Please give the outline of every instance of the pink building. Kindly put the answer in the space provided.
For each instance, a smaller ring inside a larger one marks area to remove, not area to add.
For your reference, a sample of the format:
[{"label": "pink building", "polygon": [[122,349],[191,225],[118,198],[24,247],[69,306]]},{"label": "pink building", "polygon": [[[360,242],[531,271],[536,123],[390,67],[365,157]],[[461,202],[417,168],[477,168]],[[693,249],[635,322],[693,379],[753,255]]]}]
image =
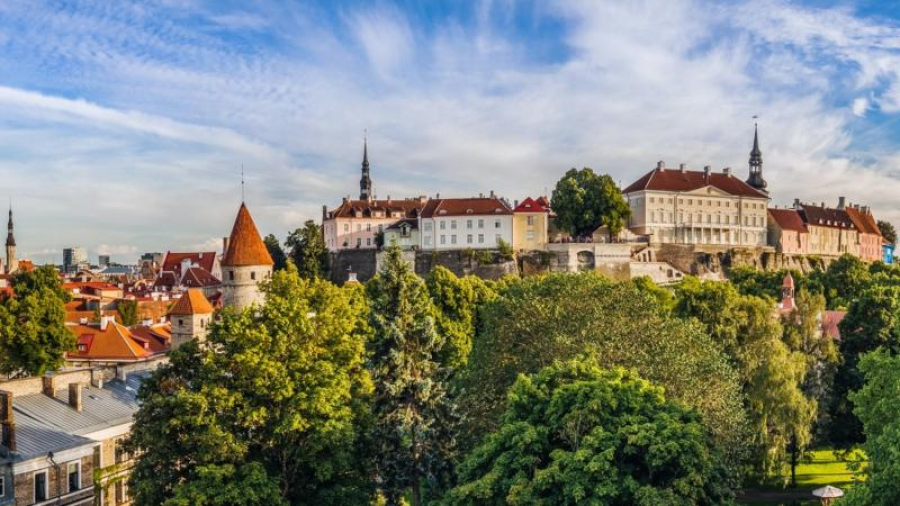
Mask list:
[{"label": "pink building", "polygon": [[809,250],[809,233],[806,225],[799,212],[794,209],[770,209],[768,211],[768,226],[769,244],[774,246],[779,253],[794,254],[807,254]]},{"label": "pink building", "polygon": [[882,260],[883,252],[882,248],[883,240],[875,219],[868,207],[851,206],[847,206],[845,210],[856,228],[859,232],[859,256],[862,260],[871,262]]}]

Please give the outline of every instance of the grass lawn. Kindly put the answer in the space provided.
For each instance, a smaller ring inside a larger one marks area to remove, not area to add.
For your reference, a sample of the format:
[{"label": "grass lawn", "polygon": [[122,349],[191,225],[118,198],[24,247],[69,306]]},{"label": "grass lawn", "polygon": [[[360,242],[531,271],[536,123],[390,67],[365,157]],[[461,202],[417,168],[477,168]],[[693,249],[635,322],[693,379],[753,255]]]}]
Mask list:
[{"label": "grass lawn", "polygon": [[[864,454],[859,450],[855,450],[849,453],[843,460],[830,449],[822,449],[811,452],[810,458],[801,462],[797,469],[797,489],[793,489],[770,485],[751,485],[746,492],[746,496],[741,499],[740,504],[760,506],[816,506],[820,504],[817,500],[807,500],[808,495],[801,492],[808,492],[825,485],[831,485],[846,490],[853,487],[854,481],[854,473],[848,467],[848,462],[864,460]],[[793,500],[789,495],[802,498]],[[782,493],[786,497],[779,497]],[[839,506],[839,501],[834,504]]]}]

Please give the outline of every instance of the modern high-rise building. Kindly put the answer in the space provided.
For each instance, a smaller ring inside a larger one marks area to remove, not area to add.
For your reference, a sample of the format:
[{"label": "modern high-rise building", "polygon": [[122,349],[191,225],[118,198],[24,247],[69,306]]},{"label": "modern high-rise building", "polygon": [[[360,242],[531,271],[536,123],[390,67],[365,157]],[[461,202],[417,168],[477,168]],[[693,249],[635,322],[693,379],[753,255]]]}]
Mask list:
[{"label": "modern high-rise building", "polygon": [[77,271],[79,267],[89,263],[85,248],[78,246],[75,246],[63,249],[63,270],[68,273]]}]

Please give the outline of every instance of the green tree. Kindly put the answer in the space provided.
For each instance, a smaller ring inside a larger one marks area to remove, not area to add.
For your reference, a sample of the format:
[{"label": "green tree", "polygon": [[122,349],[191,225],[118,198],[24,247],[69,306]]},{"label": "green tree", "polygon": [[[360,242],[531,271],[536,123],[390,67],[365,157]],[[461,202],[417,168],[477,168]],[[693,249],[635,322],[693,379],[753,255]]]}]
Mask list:
[{"label": "green tree", "polygon": [[889,222],[882,220],[878,220],[877,225],[882,236],[886,240],[891,244],[896,244],[897,238],[897,233],[895,227]]},{"label": "green tree", "polygon": [[364,365],[365,344],[357,329],[360,307],[348,297],[348,292],[322,279],[302,280],[291,265],[261,285],[267,303],[238,312],[226,309],[211,327],[205,344],[189,343],[170,354],[170,364],[157,370],[140,388],[140,406],[127,447],[138,455],[130,481],[137,506],[168,504],[231,504],[254,505],[283,504],[365,504],[372,496],[367,438],[372,384]]},{"label": "green tree", "polygon": [[730,282],[711,282],[701,283],[695,278],[689,278],[679,287],[676,313],[682,316],[695,318],[701,323],[712,338],[724,346],[742,380],[747,410],[753,429],[752,441],[755,452],[753,463],[757,472],[763,476],[776,476],[780,474],[783,463],[789,458],[789,447],[805,448],[811,440],[811,430],[816,411],[816,404],[805,396],[801,388],[807,371],[806,361],[802,353],[792,351],[782,340],[783,332],[780,323],[772,316],[773,305],[765,299],[740,295]]},{"label": "green tree", "polygon": [[492,290],[482,279],[472,276],[458,277],[445,267],[436,266],[425,279],[431,301],[435,309],[435,322],[438,335],[444,340],[438,355],[441,364],[453,371],[466,365],[476,330],[478,308],[492,296]]},{"label": "green tree", "polygon": [[619,233],[624,227],[630,215],[630,208],[622,196],[621,191],[609,175],[597,175],[590,167],[579,170],[572,168],[557,183],[552,193],[552,207],[555,213],[558,226],[572,235],[578,237],[590,236],[599,227],[606,226],[611,237]]},{"label": "green tree", "polygon": [[138,324],[138,304],[136,300],[130,299],[121,299],[116,302],[116,308],[119,315],[120,323],[125,326],[128,327]]},{"label": "green tree", "polygon": [[534,276],[497,283],[497,295],[482,306],[480,325],[467,366],[459,379],[460,409],[466,422],[460,438],[467,449],[477,445],[485,434],[497,428],[505,403],[507,391],[520,374],[533,374],[557,361],[568,361],[586,355],[606,368],[624,367],[636,370],[641,376],[664,388],[670,397],[698,409],[719,446],[726,452],[731,469],[735,470],[745,454],[746,424],[738,378],[718,346],[695,325],[672,316],[652,297],[629,282],[615,284],[591,272]]},{"label": "green tree", "polygon": [[411,491],[413,506],[420,506],[424,490],[434,494],[449,482],[455,449],[454,434],[456,422],[454,406],[447,394],[446,378],[448,371],[440,367],[439,356],[444,340],[435,329],[434,313],[425,282],[415,275],[402,257],[398,246],[388,246],[381,271],[367,284],[370,301],[373,335],[370,353],[371,373],[375,385],[374,416],[375,421],[374,436],[377,454],[375,470],[388,505],[398,505],[405,492]]},{"label": "green tree", "polygon": [[33,271],[16,275],[13,282],[14,296],[4,299],[0,305],[0,373],[18,376],[43,374],[47,371],[56,369],[64,364],[66,352],[74,350],[76,343],[75,335],[65,325],[65,304],[70,298],[61,287],[60,280],[52,267],[42,267]]},{"label": "green tree", "polygon": [[825,294],[829,308],[846,308],[867,288],[871,285],[871,275],[867,264],[854,255],[844,254],[829,265],[822,278],[825,289]]},{"label": "green tree", "polygon": [[264,239],[264,243],[274,263],[273,268],[274,271],[279,271],[285,269],[287,265],[287,257],[280,243],[274,234],[269,234]]},{"label": "green tree", "polygon": [[569,363],[548,367],[531,377],[521,376],[510,391],[506,410],[499,428],[465,459],[459,470],[459,485],[449,492],[447,503],[453,505],[545,505],[606,504],[648,506],[669,504],[712,505],[732,504],[732,493],[724,483],[724,473],[715,446],[706,433],[698,413],[664,397],[663,390],[622,369],[602,370],[592,364]]},{"label": "green tree", "polygon": [[855,407],[854,411],[861,421],[865,431],[866,440],[863,446],[868,462],[861,470],[863,480],[857,483],[844,500],[839,504],[850,506],[892,506],[897,504],[897,500],[900,495],[900,459],[897,454],[900,447],[900,405],[896,402],[897,394],[900,389],[900,356],[883,349],[878,349],[863,356],[859,362],[859,369],[864,379],[862,389],[849,395]]},{"label": "green tree", "polygon": [[320,226],[316,225],[314,221],[308,219],[302,227],[297,229],[288,236],[285,244],[289,249],[288,256],[297,268],[300,276],[309,279],[316,277],[326,277],[328,270],[329,258]]},{"label": "green tree", "polygon": [[863,434],[861,422],[854,412],[852,400],[848,394],[863,387],[863,379],[858,367],[859,360],[862,355],[881,347],[892,353],[900,352],[900,286],[872,286],[861,294],[850,306],[846,315],[839,325],[841,340],[839,345],[842,361],[835,374],[830,412],[831,416],[830,439],[838,446],[847,447],[863,442]]}]

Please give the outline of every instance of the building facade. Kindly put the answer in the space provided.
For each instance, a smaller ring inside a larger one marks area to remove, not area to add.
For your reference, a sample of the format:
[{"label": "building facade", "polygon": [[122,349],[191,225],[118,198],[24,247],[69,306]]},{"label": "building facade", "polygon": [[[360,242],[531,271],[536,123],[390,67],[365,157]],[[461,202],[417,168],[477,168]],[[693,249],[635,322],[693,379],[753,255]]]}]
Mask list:
[{"label": "building facade", "polygon": [[491,192],[490,197],[462,198],[438,198],[430,199],[423,209],[418,221],[421,240],[420,249],[429,251],[479,249],[495,249],[502,243],[513,245],[513,213],[509,206]]},{"label": "building facade", "polygon": [[213,317],[214,309],[200,289],[191,288],[182,295],[169,311],[168,315],[171,326],[171,349],[176,349],[185,343],[193,340],[204,341]]},{"label": "building facade", "polygon": [[222,283],[223,305],[241,310],[253,304],[263,304],[263,296],[259,289],[259,283],[271,277],[274,263],[245,204],[241,203],[239,210],[221,262],[223,277]]},{"label": "building facade", "polygon": [[776,252],[788,254],[807,254],[809,250],[809,232],[799,212],[794,209],[776,209],[768,209],[768,232],[769,244],[775,248]]},{"label": "building facade", "polygon": [[546,198],[533,199],[528,197],[513,208],[513,248],[518,251],[526,251],[545,250],[549,237],[549,231],[550,208],[545,204]]}]

